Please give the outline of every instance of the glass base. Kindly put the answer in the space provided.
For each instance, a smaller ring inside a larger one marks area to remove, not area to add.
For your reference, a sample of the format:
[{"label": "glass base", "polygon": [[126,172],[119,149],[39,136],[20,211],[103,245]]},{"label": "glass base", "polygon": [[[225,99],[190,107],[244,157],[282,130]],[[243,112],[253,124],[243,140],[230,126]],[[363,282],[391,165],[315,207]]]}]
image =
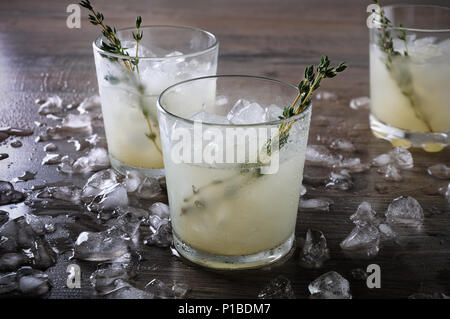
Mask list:
[{"label": "glass base", "polygon": [[157,169],[141,168],[128,165],[120,161],[115,158],[110,154],[109,153],[109,157],[112,168],[113,168],[120,173],[124,175],[126,175],[127,170],[128,171],[137,171],[141,173],[146,176],[157,178],[161,176],[165,176],[165,171],[162,167],[162,169]]},{"label": "glass base", "polygon": [[238,256],[227,256],[215,255],[207,253],[195,249],[182,242],[174,233],[174,246],[181,255],[188,260],[196,264],[209,268],[225,270],[236,270],[245,269],[260,268],[276,262],[289,253],[293,247],[295,235],[293,233],[285,242],[278,246],[269,250],[250,255]]},{"label": "glass base", "polygon": [[434,133],[411,132],[390,126],[383,123],[371,114],[370,117],[370,125],[372,132],[376,137],[390,141],[394,147],[401,146],[405,148],[415,147],[420,148],[428,152],[438,152],[445,148],[449,143],[449,138],[450,132]]}]

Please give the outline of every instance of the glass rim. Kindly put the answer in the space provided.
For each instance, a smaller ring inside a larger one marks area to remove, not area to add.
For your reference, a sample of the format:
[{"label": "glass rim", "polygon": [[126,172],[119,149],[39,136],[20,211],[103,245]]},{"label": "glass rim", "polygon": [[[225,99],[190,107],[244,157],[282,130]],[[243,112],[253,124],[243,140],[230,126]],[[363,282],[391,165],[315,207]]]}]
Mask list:
[{"label": "glass rim", "polygon": [[[179,55],[166,57],[157,57],[139,56],[138,59],[141,60],[152,60],[157,61],[175,59],[192,57],[200,55],[208,52],[213,50],[218,47],[219,41],[216,36],[212,33],[203,29],[195,27],[190,26],[176,25],[166,25],[162,24],[160,25],[146,25],[141,27],[140,30],[159,28],[164,28],[181,29],[195,31],[205,34],[213,40],[213,44],[204,49],[190,53]],[[93,42],[93,48],[97,51],[104,55],[111,57],[118,58],[124,60],[130,60],[135,58],[134,56],[130,56],[119,54],[112,53],[105,51],[98,46],[102,38],[104,38],[103,34],[96,38]],[[117,32],[126,31],[136,31],[136,27],[127,27],[123,28],[117,29]]]},{"label": "glass rim", "polygon": [[[162,113],[176,119],[187,123],[192,125],[196,122],[198,123],[199,121],[192,120],[187,118],[176,115],[166,109],[162,105],[161,100],[164,95],[170,90],[174,88],[185,84],[191,82],[208,79],[231,78],[246,78],[256,80],[261,80],[270,82],[278,84],[295,89],[298,93],[298,88],[294,85],[280,80],[262,76],[244,75],[226,74],[221,75],[216,75],[199,77],[190,79],[171,85],[161,92],[157,100],[157,109]],[[304,108],[299,114],[290,117],[286,119],[272,120],[272,121],[243,124],[233,124],[213,123],[201,121],[202,125],[212,126],[227,127],[254,127],[272,125],[278,125],[292,121],[296,121],[305,117],[307,113],[312,107],[312,102]]]},{"label": "glass rim", "polygon": [[[417,7],[426,8],[433,8],[441,10],[446,10],[450,11],[450,7],[449,7],[437,5],[415,4],[417,5],[411,4],[395,4],[391,5],[381,6],[381,9],[390,8],[394,9],[397,8],[419,8]],[[400,31],[423,32],[444,32],[442,33],[450,32],[450,28],[439,28],[435,29],[427,28],[402,27],[397,26],[392,26],[391,29]],[[377,25],[377,28],[381,27],[381,23],[376,19],[375,20],[374,18],[373,23]]]}]

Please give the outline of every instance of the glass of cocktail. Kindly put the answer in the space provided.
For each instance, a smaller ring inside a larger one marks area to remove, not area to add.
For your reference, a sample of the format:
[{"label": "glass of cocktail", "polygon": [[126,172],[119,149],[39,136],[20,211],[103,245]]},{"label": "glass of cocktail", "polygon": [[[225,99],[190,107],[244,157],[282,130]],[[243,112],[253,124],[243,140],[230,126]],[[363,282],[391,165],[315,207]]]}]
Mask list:
[{"label": "glass of cocktail", "polygon": [[370,74],[371,108],[370,122],[372,131],[376,136],[390,141],[394,146],[413,147],[420,147],[429,152],[439,151],[449,144],[450,126],[450,8],[430,6],[395,5],[380,8],[373,23],[374,28],[370,29]]},{"label": "glass of cocktail", "polygon": [[158,102],[159,120],[171,218],[175,246],[181,255],[193,262],[210,268],[225,269],[255,268],[275,262],[287,254],[292,249],[311,113],[310,105],[301,112],[287,119],[280,119],[284,106],[290,105],[298,93],[297,87],[275,80],[261,77],[224,75],[198,78],[182,82],[168,88],[160,95]]},{"label": "glass of cocktail", "polygon": [[189,27],[156,25],[140,28],[142,38],[137,46],[135,38],[137,33],[135,27],[116,31],[116,36],[120,41],[127,55],[113,53],[103,46],[106,41],[103,36],[97,38],[93,45],[97,75],[106,135],[111,163],[114,168],[122,172],[132,169],[139,170],[146,174],[153,175],[158,175],[163,167],[163,162],[156,106],[157,97],[167,87],[181,81],[196,77],[216,74],[218,49],[218,42],[213,34],[200,29]]}]

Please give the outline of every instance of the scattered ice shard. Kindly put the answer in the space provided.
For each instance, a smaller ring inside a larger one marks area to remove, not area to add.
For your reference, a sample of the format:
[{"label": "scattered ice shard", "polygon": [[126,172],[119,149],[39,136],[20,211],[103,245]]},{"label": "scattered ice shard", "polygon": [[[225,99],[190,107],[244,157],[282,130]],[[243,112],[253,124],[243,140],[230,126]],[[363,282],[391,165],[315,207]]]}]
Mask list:
[{"label": "scattered ice shard", "polygon": [[383,174],[383,178],[388,181],[395,181],[397,182],[402,180],[402,176],[401,176],[399,171],[396,166],[392,164],[388,164],[388,165],[380,167],[377,171],[378,173]]},{"label": "scattered ice shard", "polygon": [[39,108],[38,112],[40,115],[55,114],[59,113],[62,109],[62,100],[59,96],[55,95],[56,96],[51,96],[47,98],[47,99]]},{"label": "scattered ice shard", "polygon": [[100,212],[105,211],[112,210],[119,207],[124,207],[128,205],[128,197],[127,192],[125,186],[119,183],[116,183],[104,189],[98,194],[96,195],[88,206],[88,210],[95,212]]},{"label": "scattered ice shard", "polygon": [[51,154],[47,154],[43,159],[42,161],[42,165],[53,165],[61,163],[61,158],[62,158],[60,154],[56,154],[52,153]]},{"label": "scattered ice shard", "polygon": [[391,161],[391,158],[389,154],[383,154],[379,155],[372,160],[372,165],[375,166],[380,167],[388,165]]},{"label": "scattered ice shard", "polygon": [[153,177],[146,176],[138,172],[133,172],[131,171],[126,174],[125,183],[127,188],[127,192],[139,198],[148,199],[152,198],[157,194],[161,192],[161,189],[159,181]]},{"label": "scattered ice shard", "polygon": [[92,285],[97,292],[101,294],[106,294],[111,292],[116,289],[116,281],[119,279],[123,281],[127,281],[127,280],[135,275],[129,267],[128,264],[122,263],[107,263],[99,265],[96,271],[94,271],[90,277],[90,281]]},{"label": "scattered ice shard", "polygon": [[389,154],[391,158],[391,162],[392,162],[397,165],[400,169],[412,169],[414,165],[414,163],[412,155],[408,150],[402,147],[396,147],[387,154]]},{"label": "scattered ice shard", "polygon": [[78,159],[74,160],[65,155],[61,160],[62,164],[58,166],[58,170],[64,173],[69,174],[85,173],[94,172],[110,167],[109,157],[106,149],[102,148],[92,148],[86,156],[79,157]]},{"label": "scattered ice shard", "polygon": [[55,264],[57,260],[56,254],[50,246],[46,240],[40,238],[36,238],[36,240],[31,248],[31,252],[33,256],[32,261],[34,268],[41,269],[45,270]]},{"label": "scattered ice shard", "polygon": [[57,146],[53,143],[49,143],[44,146],[44,151],[47,152],[53,152],[57,150]]},{"label": "scattered ice shard", "polygon": [[91,176],[83,187],[82,194],[83,199],[89,202],[96,196],[105,189],[106,189],[122,181],[123,178],[113,169],[108,169],[99,171]]},{"label": "scattered ice shard", "polygon": [[23,267],[17,271],[18,283],[18,290],[23,294],[29,296],[40,296],[44,295],[49,292],[52,286],[47,274],[29,267]]},{"label": "scattered ice shard", "polygon": [[332,171],[330,174],[329,180],[327,181],[325,186],[326,188],[344,190],[348,190],[352,188],[353,187],[353,183],[352,178],[348,170],[343,169],[338,172]]},{"label": "scattered ice shard", "polygon": [[6,153],[0,153],[0,160],[3,160],[9,157],[10,156]]},{"label": "scattered ice shard", "polygon": [[69,114],[62,120],[61,130],[65,130],[63,131],[78,133],[89,132],[92,130],[91,123],[91,118],[87,115],[83,114],[79,115],[73,114]]},{"label": "scattered ice shard", "polygon": [[309,284],[308,288],[311,294],[311,298],[328,299],[351,299],[350,288],[349,282],[342,276],[338,273],[334,271],[331,271],[324,274],[317,278]]},{"label": "scattered ice shard", "polygon": [[427,171],[429,175],[436,177],[440,179],[450,179],[450,167],[449,167],[444,164],[438,164],[428,167]]},{"label": "scattered ice shard", "polygon": [[82,232],[77,239],[74,246],[74,258],[90,261],[110,261],[118,259],[129,252],[128,243],[130,239],[126,234],[116,228],[111,228],[105,231],[96,233],[92,232]]},{"label": "scattered ice shard", "polygon": [[302,183],[300,191],[300,196],[304,196],[307,192],[307,189]]},{"label": "scattered ice shard", "polygon": [[25,195],[22,193],[14,189],[14,186],[10,183],[6,181],[0,181],[0,205],[3,205],[16,203],[21,202],[25,199]]},{"label": "scattered ice shard", "polygon": [[81,194],[81,189],[76,186],[47,186],[37,192],[36,197],[38,199],[50,199],[59,200],[76,204],[80,204]]},{"label": "scattered ice shard", "polygon": [[158,279],[152,279],[145,287],[145,291],[151,294],[156,298],[163,299],[180,299],[185,298],[188,293],[190,289],[188,285],[180,283],[176,283],[169,285],[165,283]]},{"label": "scattered ice shard", "polygon": [[351,152],[355,151],[355,147],[352,142],[347,140],[341,139],[336,139],[335,141],[334,139],[330,145],[330,148],[333,149],[342,151],[347,152]]},{"label": "scattered ice shard", "polygon": [[89,111],[94,110],[100,107],[101,105],[101,101],[99,95],[93,95],[95,96],[88,97],[83,100],[80,104],[77,109],[81,115],[82,114],[89,113]]},{"label": "scattered ice shard", "polygon": [[248,101],[244,99],[239,99],[234,105],[228,114],[227,119],[233,124],[248,124],[264,122],[265,116],[265,110],[257,103]]},{"label": "scattered ice shard", "polygon": [[367,111],[370,107],[370,98],[365,96],[361,97],[358,97],[351,100],[349,104],[350,108],[354,110],[367,109]]},{"label": "scattered ice shard", "polygon": [[397,237],[397,233],[387,224],[383,224],[385,223],[378,225],[378,228],[380,232],[382,241],[383,240],[389,240],[394,239]]},{"label": "scattered ice shard", "polygon": [[156,215],[152,215],[154,216],[150,216],[150,229],[152,234],[144,239],[144,245],[152,245],[160,247],[168,247],[172,244],[173,238],[172,230],[170,221],[167,219],[163,219]]},{"label": "scattered ice shard", "polygon": [[106,295],[106,298],[111,299],[153,299],[154,297],[153,295],[145,291],[138,289],[134,287],[128,283],[121,280],[122,279],[117,279],[119,280],[116,280],[116,289]]},{"label": "scattered ice shard", "polygon": [[29,259],[25,254],[17,252],[18,253],[6,253],[0,256],[0,272],[13,271],[18,269],[19,267],[27,265],[31,262],[30,261]]},{"label": "scattered ice shard", "polygon": [[18,290],[18,284],[16,278],[16,273],[9,273],[7,274],[3,274],[5,275],[0,274],[0,295],[7,295],[11,296],[11,294]]},{"label": "scattered ice shard", "polygon": [[317,198],[319,199],[300,199],[299,204],[299,208],[303,210],[304,211],[319,211],[328,212],[330,208],[330,205],[333,204],[333,201],[329,199],[321,199]]},{"label": "scattered ice shard", "polygon": [[0,133],[5,134],[6,134],[9,136],[28,136],[33,134],[33,130],[31,129],[27,129],[8,127],[0,127]]},{"label": "scattered ice shard", "polygon": [[332,154],[328,148],[322,145],[308,145],[306,152],[306,161],[314,165],[319,166],[335,168],[344,168],[351,172],[360,172],[365,171],[369,169],[369,165],[362,164],[360,158],[343,158],[342,155],[336,155]]},{"label": "scattered ice shard", "polygon": [[377,218],[375,210],[373,210],[370,203],[366,202],[362,202],[358,207],[356,212],[352,215],[350,216],[350,220],[355,224],[361,226],[365,226],[369,224],[372,224],[377,225],[381,222]]},{"label": "scattered ice shard", "polygon": [[367,224],[363,226],[357,225],[344,240],[340,243],[340,247],[344,250],[351,251],[356,251],[368,257],[376,256],[379,250],[380,233],[377,227],[371,224]]},{"label": "scattered ice shard", "polygon": [[295,299],[295,295],[290,281],[286,277],[282,276],[278,276],[269,283],[258,295],[258,299]]},{"label": "scattered ice shard", "polygon": [[329,250],[327,246],[326,239],[321,231],[308,229],[302,251],[302,255],[300,259],[300,265],[307,268],[321,268],[324,262],[329,259]]},{"label": "scattered ice shard", "polygon": [[424,218],[423,210],[421,206],[416,199],[409,196],[402,196],[393,200],[388,207],[386,214],[387,221],[391,223],[419,224],[421,224]]},{"label": "scattered ice shard", "polygon": [[16,148],[18,148],[22,146],[22,142],[18,140],[14,140],[16,141],[13,141],[10,143],[11,147]]},{"label": "scattered ice shard", "polygon": [[15,182],[23,182],[27,181],[32,180],[34,179],[37,172],[35,173],[29,171],[25,171],[22,175],[18,177],[13,180]]}]

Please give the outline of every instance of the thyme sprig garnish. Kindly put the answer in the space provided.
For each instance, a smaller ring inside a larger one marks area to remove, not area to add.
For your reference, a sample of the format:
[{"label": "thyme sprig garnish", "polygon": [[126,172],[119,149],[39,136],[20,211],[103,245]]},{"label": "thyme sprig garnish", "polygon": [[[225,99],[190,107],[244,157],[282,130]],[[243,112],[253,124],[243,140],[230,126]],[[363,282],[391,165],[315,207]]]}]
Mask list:
[{"label": "thyme sprig garnish", "polygon": [[[192,194],[184,198],[180,213],[182,215],[194,210],[201,211],[213,204],[217,205],[220,202],[234,195],[239,191],[264,177],[261,170],[261,166],[268,165],[259,161],[256,165],[249,165],[243,164],[240,168],[239,172],[222,180],[215,180],[208,184],[197,187],[198,186],[192,185]],[[299,114],[312,103],[313,92],[319,88],[322,80],[326,78],[333,78],[339,73],[345,70],[347,66],[345,62],[341,62],[337,67],[331,67],[328,56],[322,56],[318,66],[311,65],[306,68],[304,74],[304,79],[298,84],[298,93],[292,104],[284,108],[283,112],[279,119],[288,119]],[[260,152],[265,153],[270,156],[275,149],[281,149],[288,141],[289,133],[293,125],[298,119],[281,123],[278,128],[278,138],[268,140]],[[218,187],[222,187],[223,192],[219,194],[214,190]]]},{"label": "thyme sprig garnish", "polygon": [[[158,152],[162,155],[162,151],[157,142],[157,136],[152,127],[152,123],[150,117],[149,112],[145,106],[146,104],[144,99],[145,93],[144,85],[140,82],[139,63],[139,44],[143,37],[143,32],[141,29],[142,17],[138,16],[135,23],[136,27],[136,32],[132,32],[132,36],[136,43],[135,57],[131,57],[126,48],[122,46],[120,39],[118,38],[116,29],[104,23],[104,15],[100,12],[95,10],[89,0],[83,0],[78,4],[90,11],[89,20],[92,24],[101,26],[102,30],[102,34],[108,41],[108,43],[102,40],[100,48],[106,52],[125,56],[122,62],[127,70],[131,72],[130,76],[125,76],[126,82],[132,83],[136,90],[138,97],[138,103],[147,124],[150,133],[145,133],[145,136],[151,140]],[[117,84],[122,81],[118,77],[112,76],[105,76],[105,79],[112,84]],[[108,56],[106,57],[113,61],[119,62],[119,58]],[[134,78],[134,74],[136,75],[136,79]]]},{"label": "thyme sprig garnish", "polygon": [[386,55],[386,60],[385,62],[386,68],[398,86],[401,92],[408,100],[417,118],[424,123],[429,131],[434,132],[425,115],[420,108],[420,100],[414,90],[412,80],[412,74],[405,63],[393,63],[394,57],[402,57],[405,59],[409,59],[406,32],[403,28],[402,24],[398,24],[399,32],[398,38],[404,42],[405,48],[403,52],[398,51],[394,49],[394,43],[392,35],[392,32],[395,27],[391,21],[387,18],[385,13],[380,4],[380,0],[374,0],[374,3],[378,5],[380,9],[376,12],[379,16],[380,32],[378,35],[378,46]]}]

